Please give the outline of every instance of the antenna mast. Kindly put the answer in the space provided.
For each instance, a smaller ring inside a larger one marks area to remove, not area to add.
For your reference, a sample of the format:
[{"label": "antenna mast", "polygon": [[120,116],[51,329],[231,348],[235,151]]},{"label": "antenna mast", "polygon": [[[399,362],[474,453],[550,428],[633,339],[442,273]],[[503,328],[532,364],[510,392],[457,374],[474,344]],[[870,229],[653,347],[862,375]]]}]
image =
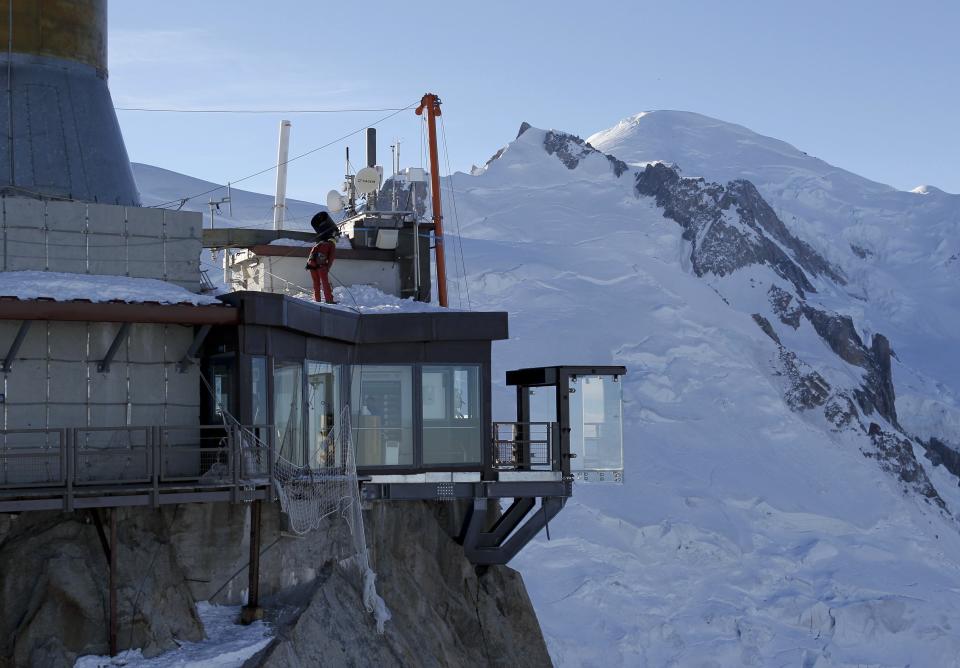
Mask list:
[{"label": "antenna mast", "polygon": [[440,169],[438,153],[436,126],[436,117],[441,114],[439,97],[431,93],[424,95],[416,111],[416,115],[422,115],[425,110],[428,129],[432,198],[437,274],[438,300],[441,307],[448,307],[444,243],[442,221],[440,179]]},{"label": "antenna mast", "polygon": [[289,120],[282,120],[280,126],[278,149],[276,191],[274,210],[274,230],[282,230],[284,226],[286,207],[287,169],[288,162],[290,129],[292,124]]}]

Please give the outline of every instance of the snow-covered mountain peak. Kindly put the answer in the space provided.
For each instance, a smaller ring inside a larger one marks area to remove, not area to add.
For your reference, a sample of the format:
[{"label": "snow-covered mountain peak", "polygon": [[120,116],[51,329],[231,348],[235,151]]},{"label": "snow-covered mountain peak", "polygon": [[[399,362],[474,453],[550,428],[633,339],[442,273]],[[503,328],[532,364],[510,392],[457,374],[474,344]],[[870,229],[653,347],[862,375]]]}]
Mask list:
[{"label": "snow-covered mountain peak", "polygon": [[[520,127],[517,137],[509,144],[501,149],[488,161],[482,170],[472,169],[474,176],[492,170],[490,175],[505,174],[510,175],[524,169],[538,169],[544,176],[550,174],[563,179],[567,178],[565,171],[578,169],[580,174],[588,178],[605,176],[612,173],[612,177],[619,178],[627,171],[628,166],[620,160],[604,154],[579,137],[563,131],[539,129],[525,122]],[[544,152],[557,160],[542,161]]]},{"label": "snow-covered mountain peak", "polygon": [[[637,163],[657,159],[680,164],[686,175],[699,176],[723,183],[728,181],[772,172],[785,184],[797,180],[819,180],[836,188],[855,188],[876,193],[894,191],[888,186],[870,181],[813,157],[784,141],[757,133],[743,126],[688,111],[661,110],[639,113],[622,120],[614,126],[591,135],[587,141],[596,148],[631,163]],[[758,187],[772,179],[761,178],[756,183]]]},{"label": "snow-covered mountain peak", "polygon": [[939,196],[944,195],[949,195],[941,189],[931,185],[925,185],[920,185],[912,189],[910,192],[917,194],[926,195],[935,195]]}]

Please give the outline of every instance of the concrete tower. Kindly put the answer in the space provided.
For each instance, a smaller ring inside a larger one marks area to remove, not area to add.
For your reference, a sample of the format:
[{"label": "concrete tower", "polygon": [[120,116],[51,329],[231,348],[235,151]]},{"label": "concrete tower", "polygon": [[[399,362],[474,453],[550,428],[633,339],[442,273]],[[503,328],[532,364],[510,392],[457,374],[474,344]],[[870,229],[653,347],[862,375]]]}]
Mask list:
[{"label": "concrete tower", "polygon": [[0,94],[0,194],[68,199],[77,201],[139,206],[139,197],[107,83],[107,0],[0,0],[0,77],[6,79]]}]

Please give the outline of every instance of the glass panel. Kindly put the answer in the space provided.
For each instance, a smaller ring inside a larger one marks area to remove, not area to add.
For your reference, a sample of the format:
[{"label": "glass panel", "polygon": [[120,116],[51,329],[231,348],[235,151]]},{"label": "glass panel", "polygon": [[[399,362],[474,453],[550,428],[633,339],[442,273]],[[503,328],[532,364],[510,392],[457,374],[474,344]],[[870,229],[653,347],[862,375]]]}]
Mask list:
[{"label": "glass panel", "polygon": [[556,386],[544,386],[527,388],[529,400],[529,415],[528,422],[557,422],[556,407]]},{"label": "glass panel", "polygon": [[385,466],[400,465],[411,466],[413,462],[413,399],[412,368],[408,366],[379,366],[366,365],[352,367],[351,404],[353,415],[353,430],[356,447],[358,466]]},{"label": "glass panel", "polygon": [[479,379],[480,367],[476,365],[464,366],[425,366],[422,371],[423,459],[424,464],[451,464],[482,463],[482,432]]},{"label": "glass panel", "polygon": [[211,416],[211,424],[217,424],[222,422],[222,414],[224,410],[230,413],[232,408],[232,377],[233,361],[231,357],[222,359],[213,359],[210,363],[210,378],[213,391],[213,412]]},{"label": "glass panel", "polygon": [[325,439],[334,431],[336,419],[340,411],[339,388],[339,366],[319,362],[307,361],[307,389],[308,447],[307,452],[311,466],[335,466],[341,464],[335,442],[329,443]]},{"label": "glass panel", "polygon": [[571,469],[575,471],[622,471],[623,465],[622,442],[622,419],[621,414],[622,393],[620,381],[611,376],[582,376],[570,380],[570,451],[578,456],[571,461]]},{"label": "glass panel", "polygon": [[274,362],[274,409],[275,445],[277,453],[297,465],[305,465],[302,431],[301,407],[302,363]]}]

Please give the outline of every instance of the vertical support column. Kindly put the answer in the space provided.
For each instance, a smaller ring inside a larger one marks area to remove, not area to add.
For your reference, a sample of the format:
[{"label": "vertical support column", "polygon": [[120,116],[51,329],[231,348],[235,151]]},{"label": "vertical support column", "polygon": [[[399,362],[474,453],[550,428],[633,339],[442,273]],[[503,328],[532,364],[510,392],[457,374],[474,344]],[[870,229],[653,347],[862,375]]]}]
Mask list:
[{"label": "vertical support column", "polygon": [[241,623],[247,625],[263,618],[263,611],[259,604],[259,586],[261,531],[261,500],[254,500],[250,506],[250,555],[248,571],[249,583],[247,605],[243,607],[241,614]]},{"label": "vertical support column", "polygon": [[274,230],[282,230],[284,225],[286,209],[286,197],[290,131],[292,124],[289,120],[281,120],[278,145],[276,190],[274,210]]},{"label": "vertical support column", "polygon": [[118,626],[117,574],[118,545],[117,534],[117,519],[118,509],[113,507],[110,511],[109,572],[109,637],[110,655],[115,656],[118,652],[117,634]]},{"label": "vertical support column", "polygon": [[426,111],[430,162],[432,205],[433,210],[435,247],[437,270],[438,302],[443,308],[448,306],[443,226],[441,204],[440,175],[440,164],[438,154],[436,126],[436,117],[441,115],[440,100],[436,95],[429,93],[424,95],[419,106],[416,110],[416,115],[421,115]]}]

